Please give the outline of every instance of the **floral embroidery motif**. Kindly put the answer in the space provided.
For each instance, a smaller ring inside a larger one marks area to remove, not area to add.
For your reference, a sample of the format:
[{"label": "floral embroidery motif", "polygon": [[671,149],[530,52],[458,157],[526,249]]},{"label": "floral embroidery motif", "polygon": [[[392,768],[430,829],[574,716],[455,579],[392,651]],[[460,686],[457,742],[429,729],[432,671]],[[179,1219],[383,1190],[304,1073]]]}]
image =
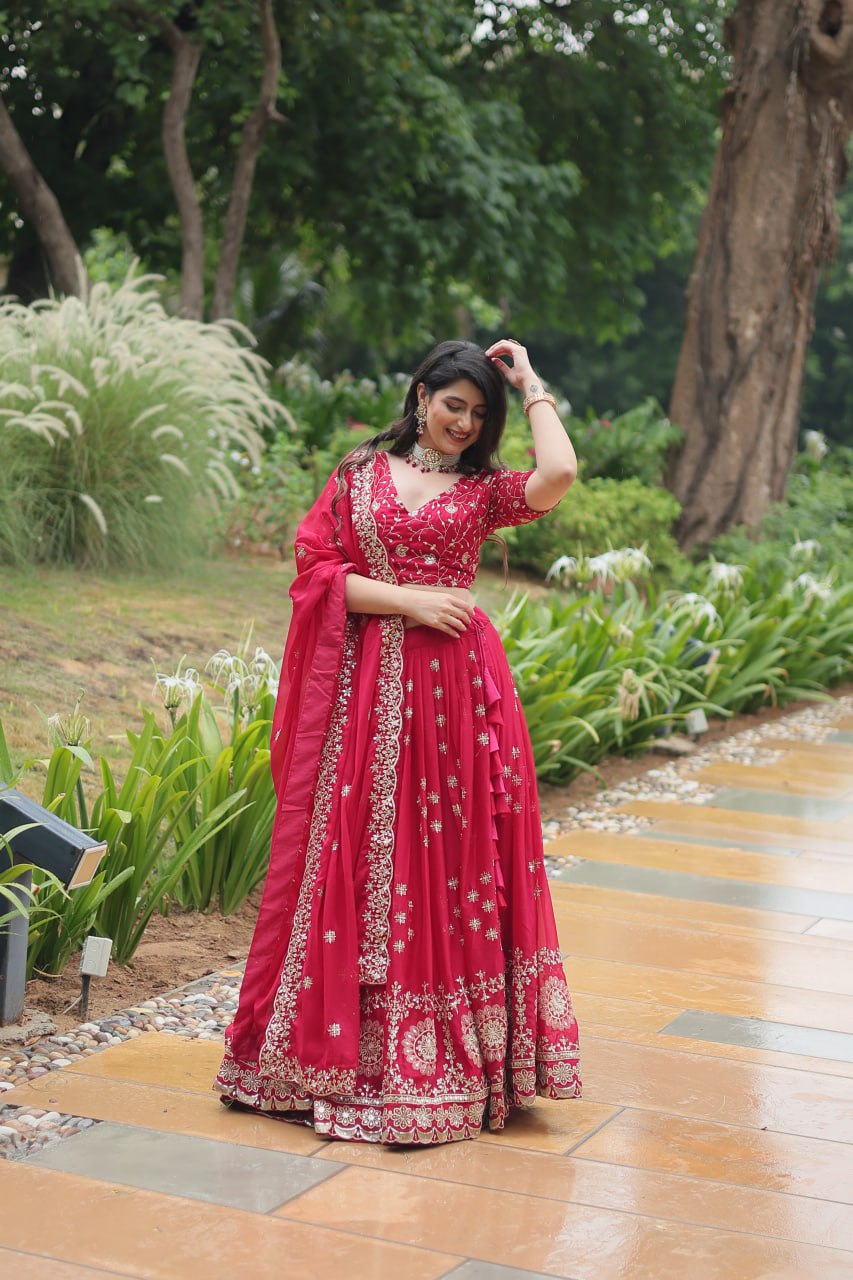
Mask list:
[{"label": "floral embroidery motif", "polygon": [[507,1040],[507,1015],[505,1007],[498,1005],[488,1005],[475,1011],[475,1016],[478,1035],[484,1057],[491,1061],[502,1060],[506,1054]]},{"label": "floral embroidery motif", "polygon": [[415,1070],[422,1074],[432,1074],[435,1069],[437,1053],[437,1043],[434,1021],[425,1019],[408,1028],[402,1038],[402,1047],[405,1057]]},{"label": "floral embroidery motif", "polygon": [[550,976],[542,985],[539,997],[539,1006],[542,1017],[546,1024],[554,1029],[564,1029],[574,1025],[574,1017],[571,1000],[566,982],[557,976]]},{"label": "floral embroidery motif", "polygon": [[377,1019],[367,1019],[362,1022],[359,1037],[359,1050],[358,1063],[359,1071],[368,1077],[374,1077],[382,1074],[383,1066],[383,1045],[384,1041],[383,1024]]},{"label": "floral embroidery motif", "polygon": [[463,1047],[471,1060],[476,1066],[481,1067],[483,1062],[474,1016],[469,1012],[463,1014],[461,1020],[461,1030]]}]

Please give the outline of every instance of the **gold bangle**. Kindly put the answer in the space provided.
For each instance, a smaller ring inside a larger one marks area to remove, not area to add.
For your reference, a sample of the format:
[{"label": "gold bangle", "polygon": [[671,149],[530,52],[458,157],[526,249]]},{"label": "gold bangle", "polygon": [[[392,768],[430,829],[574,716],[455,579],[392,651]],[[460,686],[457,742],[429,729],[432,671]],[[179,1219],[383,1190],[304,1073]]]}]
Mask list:
[{"label": "gold bangle", "polygon": [[553,395],[544,391],[536,391],[528,394],[524,399],[522,405],[523,412],[529,415],[529,410],[535,403],[542,402],[548,402],[556,411],[556,401]]}]

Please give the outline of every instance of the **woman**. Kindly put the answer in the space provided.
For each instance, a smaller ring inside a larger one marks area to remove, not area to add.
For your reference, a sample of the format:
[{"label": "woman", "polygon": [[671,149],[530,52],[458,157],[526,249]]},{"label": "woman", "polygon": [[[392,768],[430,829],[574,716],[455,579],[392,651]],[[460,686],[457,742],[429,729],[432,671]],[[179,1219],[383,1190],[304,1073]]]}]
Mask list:
[{"label": "woman", "polygon": [[[272,765],[279,801],[266,884],[235,1020],[226,1033],[226,1052],[215,1086],[227,1101],[311,1124],[323,1136],[387,1143],[434,1143],[478,1136],[483,1123],[500,1130],[511,1105],[530,1106],[538,1093],[555,1098],[579,1097],[577,1028],[564,976],[544,866],[534,766],[523,715],[498,635],[470,595],[482,542],[494,529],[535,520],[558,502],[575,478],[576,457],[549,395],[541,389],[523,345],[504,339],[484,353],[472,343],[451,341],[435,347],[412,379],[400,421],[346,457],[297,531],[293,611],[273,726]],[[506,382],[523,393],[533,435],[537,468],[525,474],[496,468],[495,457],[506,418]]]}]

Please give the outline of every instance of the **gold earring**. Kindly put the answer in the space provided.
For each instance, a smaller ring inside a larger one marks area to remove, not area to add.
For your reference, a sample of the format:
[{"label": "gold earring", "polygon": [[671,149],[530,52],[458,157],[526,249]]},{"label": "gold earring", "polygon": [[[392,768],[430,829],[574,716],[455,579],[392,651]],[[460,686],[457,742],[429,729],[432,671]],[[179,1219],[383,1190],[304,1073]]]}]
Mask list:
[{"label": "gold earring", "polygon": [[415,413],[416,429],[416,433],[419,437],[422,436],[426,426],[427,418],[427,411],[425,402],[420,401]]}]

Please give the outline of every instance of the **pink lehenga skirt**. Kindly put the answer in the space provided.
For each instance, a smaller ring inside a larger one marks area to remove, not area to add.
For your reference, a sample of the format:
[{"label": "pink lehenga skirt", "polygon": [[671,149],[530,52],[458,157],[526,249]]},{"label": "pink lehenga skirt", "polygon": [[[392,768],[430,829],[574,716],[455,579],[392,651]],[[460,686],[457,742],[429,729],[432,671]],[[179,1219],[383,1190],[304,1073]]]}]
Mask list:
[{"label": "pink lehenga skirt", "polygon": [[[510,1107],[530,1107],[537,1094],[560,1099],[580,1097],[578,1032],[563,968],[544,864],[535,772],[526,725],[499,636],[479,609],[471,627],[458,639],[423,626],[407,630],[403,639],[402,718],[396,772],[393,866],[390,888],[387,976],[382,983],[360,984],[351,972],[336,972],[328,957],[342,940],[340,908],[334,930],[323,917],[323,896],[338,894],[334,876],[348,875],[358,896],[359,850],[348,847],[348,807],[359,804],[365,783],[359,730],[348,733],[338,762],[335,800],[324,842],[332,852],[311,887],[315,907],[298,952],[298,994],[280,1017],[281,996],[268,997],[285,975],[269,973],[240,996],[254,1004],[254,1031],[233,1035],[241,1013],[226,1033],[226,1054],[214,1088],[242,1104],[309,1123],[323,1136],[388,1143],[435,1143],[477,1136],[484,1124],[501,1130]],[[353,1072],[316,1068],[325,1044],[333,1046],[353,1031],[338,1015],[339,995],[353,980],[357,1061]],[[366,724],[375,689],[352,689],[351,721]],[[358,928],[352,917],[343,928]]]}]

